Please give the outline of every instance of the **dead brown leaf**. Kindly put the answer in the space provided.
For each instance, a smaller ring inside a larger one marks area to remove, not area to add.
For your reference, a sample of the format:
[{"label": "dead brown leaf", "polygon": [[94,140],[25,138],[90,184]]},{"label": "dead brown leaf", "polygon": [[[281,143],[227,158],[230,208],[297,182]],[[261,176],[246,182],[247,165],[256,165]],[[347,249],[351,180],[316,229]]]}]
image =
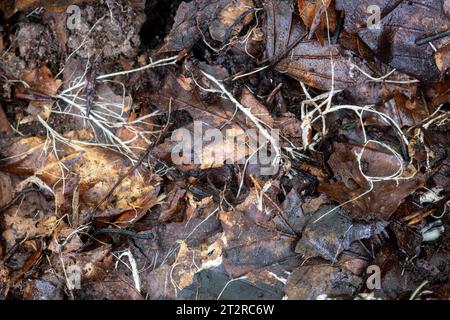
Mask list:
[{"label": "dead brown leaf", "polygon": [[[302,41],[296,45],[294,44],[306,34],[306,32],[300,22],[296,20],[292,13],[288,3],[284,1],[270,1],[265,3],[265,7],[267,14],[267,20],[266,24],[267,32],[266,36],[267,42],[267,51],[269,59],[276,61],[282,58],[276,66],[277,70],[286,74],[313,87],[323,90],[330,90],[334,79],[334,89],[343,89],[353,86],[358,83],[365,81],[365,77],[359,72],[353,71],[351,55],[338,45],[332,45],[326,44],[322,46],[319,41],[315,40]],[[355,57],[353,61],[370,74],[371,72]],[[291,50],[290,46],[294,46]]]},{"label": "dead brown leaf", "polygon": [[[62,81],[58,79],[54,79],[48,67],[43,65],[38,69],[27,71],[22,75],[21,80],[25,81],[33,90],[48,96],[49,97],[53,97],[57,92],[62,83]],[[27,110],[31,115],[31,117],[27,117],[20,122],[22,123],[26,123],[37,119],[37,115],[41,116],[45,121],[50,116],[52,107],[53,105],[53,101],[31,101]],[[17,97],[21,95],[19,88],[19,92],[16,92]]]},{"label": "dead brown leaf", "polygon": [[[273,219],[277,215],[273,200],[268,200],[262,193],[258,194],[257,190],[252,190],[251,194],[246,198],[245,202],[236,207],[236,210],[232,212],[221,212],[220,218],[226,239],[224,250],[226,254],[224,260],[225,271],[233,278],[238,277],[255,270],[266,267],[270,265],[284,262],[290,258],[296,257],[293,251],[293,245],[295,238],[277,231]],[[266,194],[273,194],[269,190]]]},{"label": "dead brown leaf", "polygon": [[[393,1],[383,0],[360,1],[355,5],[355,1],[347,0],[336,0],[336,6],[337,10],[344,10],[346,14],[345,29],[351,33],[357,33],[364,42],[371,48],[378,58],[392,67],[405,73],[424,81],[437,81],[443,73],[437,67],[433,58],[433,50],[429,44],[417,45],[416,40],[450,29],[450,19],[444,14],[443,5],[443,0],[421,1],[406,1],[397,0]],[[375,22],[367,12],[368,7],[379,8],[381,17],[379,24],[371,28],[366,25],[368,21]],[[442,39],[434,42],[434,46],[439,49],[447,43]]]},{"label": "dead brown leaf", "polygon": [[[423,186],[424,180],[423,175],[415,171],[415,168],[405,163],[400,164],[397,158],[389,152],[377,145],[369,145],[366,149],[362,158],[364,164],[363,169],[365,174],[370,176],[387,177],[395,173],[400,167],[400,165],[404,166],[404,177],[409,179],[374,182],[374,187],[372,191],[361,198],[355,200],[347,204],[346,207],[351,208],[352,216],[362,218],[367,218],[374,215],[388,221],[390,217],[404,200],[409,195],[419,188]],[[360,172],[356,160],[356,153],[362,151],[361,146],[339,143],[334,143],[334,152],[331,156],[328,162],[334,173],[336,181],[328,183],[324,182],[319,184],[319,191],[323,192],[335,200],[341,203],[354,199],[368,190],[369,186],[368,182]]]},{"label": "dead brown leaf", "polygon": [[354,295],[362,283],[362,279],[353,275],[349,272],[329,265],[317,265],[303,266],[297,269],[289,276],[285,291],[289,300],[308,300],[323,299],[337,297],[350,297]]},{"label": "dead brown leaf", "polygon": [[310,40],[315,32],[322,44],[323,42],[324,32],[327,27],[327,20],[330,27],[330,32],[333,32],[335,28],[335,22],[336,16],[334,8],[334,2],[331,0],[320,0],[312,2],[308,0],[298,0],[298,4],[300,16],[306,26],[310,29],[308,37]]},{"label": "dead brown leaf", "polygon": [[449,44],[444,47],[440,48],[438,52],[435,53],[435,62],[437,66],[442,73],[445,73],[450,67],[450,44]]},{"label": "dead brown leaf", "polygon": [[[220,0],[217,2],[212,2],[208,0],[195,0],[190,2],[184,2],[179,6],[172,29],[165,39],[165,43],[159,51],[162,52],[189,50],[201,39],[205,39],[205,35],[209,32],[212,38],[221,42],[226,42],[229,38],[238,34],[246,24],[248,24],[253,18],[253,0],[239,0],[231,2],[227,0]],[[219,44],[218,48],[222,47]]]},{"label": "dead brown leaf", "polygon": [[[176,78],[172,75],[167,75],[163,89],[152,95],[153,102],[161,111],[170,112],[183,110],[188,112],[196,124],[189,123],[184,128],[191,132],[192,139],[199,139],[192,134],[197,131],[203,135],[207,129],[220,130],[224,139],[212,139],[208,141],[203,141],[203,149],[193,148],[194,140],[184,139],[185,131],[178,131],[157,148],[156,153],[168,161],[174,147],[181,142],[186,145],[182,150],[191,150],[192,159],[196,159],[196,164],[188,163],[184,164],[176,163],[178,167],[189,170],[200,167],[201,169],[218,168],[224,165],[225,160],[236,162],[248,156],[248,148],[240,152],[235,151],[240,149],[236,142],[246,138],[245,130],[249,128],[248,124],[254,125],[246,117],[236,111],[236,107],[229,101],[216,96],[210,101],[204,101],[201,97],[201,93],[192,78],[181,77]],[[262,120],[271,122],[271,118],[264,106],[247,93],[243,98],[246,103],[258,113]],[[201,123],[201,127],[196,127]]]},{"label": "dead brown leaf", "polygon": [[[80,210],[87,214],[101,202],[108,194],[118,179],[127,173],[131,166],[124,157],[114,152],[98,147],[80,147],[76,150],[65,145],[61,145],[58,159],[49,145],[45,143],[45,139],[35,138],[15,139],[9,147],[2,150],[3,160],[2,169],[16,174],[35,175],[40,178],[55,191],[57,204],[71,209],[73,191],[77,187],[80,193]],[[159,191],[159,178],[146,170],[140,170],[126,176],[120,185],[111,195],[112,201],[105,201],[98,208],[97,217],[115,217],[128,211],[126,218],[122,217],[121,222],[126,221],[130,223],[140,218],[147,208],[157,204]]]}]

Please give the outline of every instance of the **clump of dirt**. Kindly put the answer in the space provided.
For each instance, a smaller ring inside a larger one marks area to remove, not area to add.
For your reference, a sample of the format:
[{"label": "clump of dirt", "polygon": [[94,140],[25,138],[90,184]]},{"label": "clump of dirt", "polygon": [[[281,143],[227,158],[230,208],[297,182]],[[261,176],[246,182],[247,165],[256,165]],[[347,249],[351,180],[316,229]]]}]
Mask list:
[{"label": "clump of dirt", "polygon": [[128,58],[134,58],[139,52],[141,44],[141,39],[139,33],[146,19],[143,3],[139,3],[129,6],[125,0],[119,1],[107,1],[105,6],[94,4],[88,4],[81,8],[81,20],[70,30],[67,44],[69,51],[73,51],[76,56],[83,58],[98,57],[105,61],[113,61],[122,55]]},{"label": "clump of dirt", "polygon": [[47,25],[45,25],[40,22],[22,22],[18,24],[18,29],[15,40],[18,47],[18,53],[21,58],[27,62],[27,68],[32,69],[39,67],[40,64],[49,62],[55,67],[59,66],[58,62],[62,60],[62,54],[60,46],[55,40],[54,35]]}]

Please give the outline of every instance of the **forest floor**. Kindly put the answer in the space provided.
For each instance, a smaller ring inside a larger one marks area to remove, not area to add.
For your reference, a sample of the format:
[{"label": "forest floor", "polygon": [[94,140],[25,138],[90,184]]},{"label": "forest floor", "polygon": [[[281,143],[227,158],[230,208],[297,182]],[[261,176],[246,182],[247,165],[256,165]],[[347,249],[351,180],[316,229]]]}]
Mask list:
[{"label": "forest floor", "polygon": [[450,299],[450,145],[449,122],[450,84],[450,1],[324,0],[193,0],[189,1],[127,0],[8,0],[0,2],[0,299]]}]

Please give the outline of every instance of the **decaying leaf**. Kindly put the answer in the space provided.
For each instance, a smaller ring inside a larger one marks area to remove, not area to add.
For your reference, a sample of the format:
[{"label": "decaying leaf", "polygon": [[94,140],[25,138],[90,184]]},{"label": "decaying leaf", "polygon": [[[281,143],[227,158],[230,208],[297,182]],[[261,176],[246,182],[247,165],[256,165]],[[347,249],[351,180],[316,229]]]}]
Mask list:
[{"label": "decaying leaf", "polygon": [[[310,29],[308,37],[310,40],[315,32],[323,44],[323,36],[324,36],[321,32],[325,31],[328,23],[330,32],[333,32],[335,27],[335,12],[333,7],[334,5],[330,7],[332,0],[320,0],[312,2],[307,0],[298,0],[299,13],[305,25]],[[320,26],[320,30],[318,30]]]},{"label": "decaying leaf", "polygon": [[[32,119],[36,120],[36,115],[41,116],[44,120],[49,118],[53,104],[52,98],[57,92],[62,83],[62,81],[58,79],[54,79],[48,67],[44,65],[37,69],[28,71],[23,74],[21,80],[28,84],[32,90],[36,91],[36,95],[28,90],[28,88],[24,88],[18,92],[16,92],[16,96],[25,98],[31,100],[27,111],[31,114],[31,118],[23,119],[22,124]],[[43,94],[42,98],[38,95]]]},{"label": "decaying leaf", "polygon": [[440,48],[440,49],[435,55],[435,61],[436,65],[441,72],[444,73],[450,68],[450,44],[449,44],[444,47]]},{"label": "decaying leaf", "polygon": [[333,84],[335,89],[343,89],[353,86],[358,83],[362,82],[366,79],[364,75],[355,69],[352,65],[354,63],[365,69],[368,73],[372,73],[360,63],[357,58],[352,56],[350,52],[346,52],[338,45],[330,45],[326,43],[323,46],[316,40],[299,41],[304,38],[306,32],[303,26],[295,18],[289,9],[289,5],[284,1],[270,1],[265,4],[267,15],[267,49],[269,60],[278,62],[277,60],[282,59],[276,66],[276,69],[310,86],[323,90],[330,90]]},{"label": "decaying leaf", "polygon": [[63,300],[63,293],[61,289],[57,287],[52,283],[48,281],[37,279],[30,279],[25,283],[24,294],[24,300]]},{"label": "decaying leaf", "polygon": [[0,8],[6,15],[8,17],[12,16],[15,12],[20,11],[25,11],[30,9],[44,6],[49,9],[61,12],[70,5],[88,3],[86,2],[91,2],[94,0],[53,0],[49,1],[43,0],[5,0],[0,4]]},{"label": "decaying leaf", "polygon": [[209,32],[212,38],[217,41],[224,42],[229,38],[238,34],[242,28],[252,20],[253,16],[253,0],[239,0],[231,2],[225,0],[221,0],[214,2],[207,0],[196,0],[189,2],[182,2],[175,17],[175,21],[171,31],[165,39],[165,43],[159,52],[179,51],[191,49],[198,40],[205,39],[205,33]]},{"label": "decaying leaf", "polygon": [[363,223],[353,222],[350,216],[345,211],[341,210],[336,211],[328,215],[324,215],[334,207],[330,206],[322,206],[318,211],[308,217],[309,222],[303,231],[301,240],[297,243],[296,252],[301,254],[306,258],[321,256],[323,258],[335,263],[339,260],[342,252],[349,249],[353,243],[364,239],[368,239],[380,235],[389,223],[382,221],[377,222],[372,225]]},{"label": "decaying leaf", "polygon": [[[183,77],[175,78],[169,74],[162,90],[152,95],[154,102],[161,111],[170,112],[182,110],[188,112],[194,122],[186,125],[185,130],[177,131],[162,145],[157,148],[161,157],[168,159],[176,146],[182,143],[182,150],[192,150],[190,156],[195,159],[195,163],[176,163],[180,168],[191,169],[199,167],[203,169],[222,167],[226,161],[230,163],[242,162],[249,154],[249,149],[238,142],[249,142],[250,140],[256,142],[258,132],[256,130],[254,138],[245,132],[254,126],[253,122],[241,113],[237,112],[236,106],[231,102],[220,97],[212,97],[213,101],[204,102],[201,97],[201,88],[196,87],[195,79]],[[250,110],[259,119],[269,127],[274,123],[265,106],[261,103],[248,91],[244,91],[241,98],[242,104]],[[220,130],[222,139],[217,139],[206,135],[206,130]],[[203,148],[195,148],[195,143],[202,143]],[[186,129],[192,139],[185,139]],[[204,137],[202,141],[198,141],[200,137]]]},{"label": "decaying leaf", "polygon": [[[395,68],[424,81],[436,81],[443,74],[437,67],[433,58],[433,50],[429,44],[417,45],[417,41],[423,38],[450,29],[450,18],[443,13],[443,0],[420,1],[390,1],[386,0],[366,1],[360,1],[355,6],[354,1],[336,0],[336,9],[346,11],[345,27],[349,32],[357,33],[364,42],[372,49],[379,59]],[[438,48],[446,42],[441,42],[433,44]],[[376,13],[380,14],[381,21],[376,21],[377,17]],[[367,22],[373,23],[368,27]],[[373,10],[368,13],[369,8]]]},{"label": "decaying leaf", "polygon": [[341,203],[347,202],[345,206],[351,209],[353,216],[361,218],[367,217],[374,215],[388,221],[390,217],[403,201],[406,197],[422,186],[424,181],[422,174],[415,172],[414,168],[406,163],[400,161],[390,152],[377,145],[366,147],[362,158],[364,174],[368,176],[381,177],[389,177],[396,173],[399,169],[403,169],[403,174],[399,180],[390,180],[374,182],[373,190],[364,196],[356,198],[369,190],[370,186],[367,180],[361,173],[355,156],[362,151],[362,147],[357,145],[353,145],[338,143],[334,144],[335,151],[330,158],[328,162],[334,173],[337,181],[329,183],[321,183],[319,187],[320,191],[325,193],[332,198]]},{"label": "decaying leaf", "polygon": [[[16,139],[8,148],[2,150],[3,159],[2,168],[12,173],[24,175],[36,175],[55,190],[56,202],[59,206],[67,206],[71,208],[72,200],[71,196],[76,187],[80,192],[80,209],[86,214],[98,205],[99,212],[94,215],[100,217],[115,217],[127,212],[133,212],[131,222],[140,217],[150,207],[157,204],[157,197],[159,193],[159,178],[144,170],[127,175],[112,195],[108,194],[119,178],[126,174],[132,166],[123,156],[97,147],[76,146],[70,147],[64,144],[60,147],[62,151],[56,156],[50,145],[43,139],[35,138]],[[21,157],[10,157],[18,153]],[[102,203],[104,198],[108,199]]]},{"label": "decaying leaf", "polygon": [[362,282],[362,279],[353,275],[347,271],[332,266],[328,265],[317,265],[303,266],[295,270],[289,277],[285,290],[288,299],[297,300],[311,300],[341,297],[352,297],[358,289]]},{"label": "decaying leaf", "polygon": [[293,250],[294,237],[289,234],[284,234],[276,230],[274,222],[272,220],[277,214],[276,210],[279,210],[270,199],[265,198],[264,194],[258,194],[255,189],[247,198],[245,202],[236,207],[236,211],[232,212],[221,212],[220,218],[226,239],[224,251],[226,255],[224,261],[225,270],[233,277],[241,276],[256,269],[279,263],[285,262],[291,258],[295,258],[295,254]]}]

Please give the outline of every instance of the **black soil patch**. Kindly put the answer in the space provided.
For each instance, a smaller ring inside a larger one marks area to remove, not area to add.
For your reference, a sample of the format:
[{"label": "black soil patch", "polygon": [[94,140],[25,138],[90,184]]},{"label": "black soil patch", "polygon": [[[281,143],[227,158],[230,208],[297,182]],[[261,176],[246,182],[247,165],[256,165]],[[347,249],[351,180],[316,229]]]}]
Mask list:
[{"label": "black soil patch", "polygon": [[[147,19],[141,30],[141,40],[143,45],[151,48],[155,48],[163,41],[164,37],[170,30],[173,24],[175,15],[178,7],[183,0],[170,0],[166,1],[156,0],[148,0],[146,3],[145,14],[146,12]],[[186,0],[183,2],[190,2],[190,0]]]}]

